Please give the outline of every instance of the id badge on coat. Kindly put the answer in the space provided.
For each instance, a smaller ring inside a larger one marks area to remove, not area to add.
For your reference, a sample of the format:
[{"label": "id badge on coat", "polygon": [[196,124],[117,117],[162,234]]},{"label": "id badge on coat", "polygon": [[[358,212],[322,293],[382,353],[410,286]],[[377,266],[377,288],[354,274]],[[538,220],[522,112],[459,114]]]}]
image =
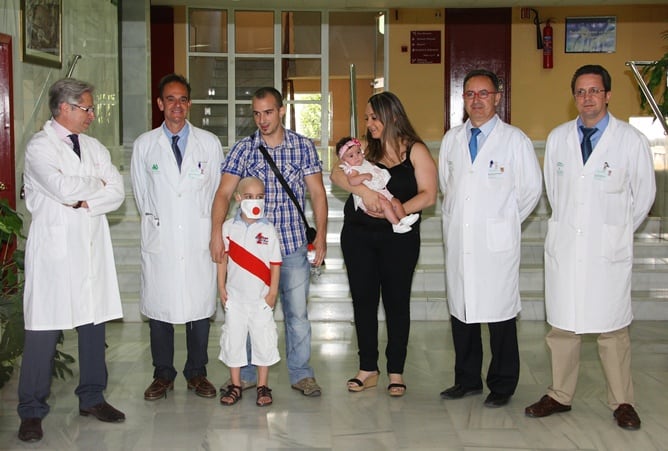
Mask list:
[{"label": "id badge on coat", "polygon": [[191,167],[188,171],[188,177],[191,179],[200,180],[205,177],[205,173],[207,162],[205,161],[198,161],[196,166]]},{"label": "id badge on coat", "polygon": [[490,160],[488,167],[488,171],[487,169],[489,179],[496,179],[500,178],[504,175],[505,171],[504,164],[498,161]]},{"label": "id badge on coat", "polygon": [[605,162],[602,167],[603,168],[596,169],[594,175],[595,180],[601,181],[605,181],[606,180],[610,177],[612,176],[612,170],[608,164],[609,163]]}]

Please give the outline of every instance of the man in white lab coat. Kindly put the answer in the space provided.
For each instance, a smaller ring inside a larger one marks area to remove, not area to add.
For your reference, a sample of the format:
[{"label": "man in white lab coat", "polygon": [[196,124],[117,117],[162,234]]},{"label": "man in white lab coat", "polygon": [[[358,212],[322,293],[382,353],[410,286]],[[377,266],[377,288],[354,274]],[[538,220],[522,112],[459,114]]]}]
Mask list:
[{"label": "man in white lab coat", "polygon": [[521,130],[503,122],[495,112],[502,96],[497,75],[482,69],[469,72],[464,78],[464,101],[468,119],[465,123],[448,131],[442,141],[439,158],[439,179],[444,198],[442,208],[446,266],[447,295],[455,353],[455,384],[441,393],[442,399],[456,399],[482,392],[482,356],[481,323],[488,323],[492,358],[487,372],[486,383],[490,391],[483,405],[489,407],[500,407],[508,403],[517,386],[520,366],[516,327],[516,318],[521,309],[519,283],[521,224],[536,206],[542,191],[541,171],[531,141]]},{"label": "man in white lab coat", "polygon": [[105,322],[123,317],[109,227],[105,214],[117,209],[124,200],[123,178],[112,164],[109,152],[98,140],[83,134],[95,118],[92,85],[68,77],[54,83],[49,90],[49,106],[53,117],[28,141],[25,157],[25,183],[26,205],[32,216],[26,247],[24,305],[25,343],[18,389],[19,402],[17,410],[22,422],[18,434],[21,441],[39,441],[43,435],[41,422],[50,410],[46,400],[50,392],[52,368],[57,343],[62,329],[76,329],[78,333],[80,380],[75,392],[79,398],[79,411],[82,416],[91,415],[104,422],[121,422],[126,416],[106,402],[103,393],[107,384],[107,370],[105,360]]},{"label": "man in white lab coat", "polygon": [[629,325],[632,321],[631,284],[634,232],[646,217],[653,202],[656,188],[652,158],[648,141],[640,132],[628,124],[617,119],[608,112],[608,103],[611,97],[611,79],[606,69],[598,65],[585,65],[576,71],[570,83],[579,117],[561,125],[550,133],[546,145],[544,170],[547,193],[552,209],[545,245],[545,293],[547,321],[552,327],[546,338],[552,357],[552,384],[541,400],[525,409],[526,416],[541,417],[570,410],[576,387],[582,333],[598,333],[598,348],[608,387],[608,402],[620,427],[633,430],[640,428],[640,420],[633,406],[634,396],[631,372]]},{"label": "man in white lab coat", "polygon": [[165,118],[161,126],[143,134],[135,140],[131,162],[132,183],[141,222],[141,281],[140,304],[141,313],[149,318],[151,350],[154,369],[154,379],[143,395],[146,400],[156,400],[167,396],[167,392],[173,388],[177,372],[174,366],[174,324],[186,324],[187,358],[183,372],[188,388],[201,397],[214,398],[217,390],[206,378],[207,350],[211,317],[215,314],[217,285],[216,267],[208,251],[213,197],[219,182],[223,152],[218,138],[210,132],[195,127],[186,119],[191,103],[191,89],[187,80],[178,74],[169,74],[160,81],[157,103]]}]

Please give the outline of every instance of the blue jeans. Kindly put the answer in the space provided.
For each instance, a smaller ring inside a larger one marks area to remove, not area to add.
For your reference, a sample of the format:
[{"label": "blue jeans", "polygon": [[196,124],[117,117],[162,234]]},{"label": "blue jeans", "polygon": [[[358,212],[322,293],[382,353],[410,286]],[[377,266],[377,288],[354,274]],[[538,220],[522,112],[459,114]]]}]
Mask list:
[{"label": "blue jeans", "polygon": [[[310,278],[310,265],[306,256],[306,246],[303,246],[290,255],[284,256],[281,267],[279,288],[280,300],[284,316],[286,351],[286,357],[290,383],[293,384],[306,377],[314,377],[314,372],[309,363],[311,350],[311,327],[307,313],[307,302]],[[241,368],[241,377],[244,381],[255,382],[257,377],[253,364]],[[249,340],[247,343],[248,361],[251,361],[251,352]]]}]

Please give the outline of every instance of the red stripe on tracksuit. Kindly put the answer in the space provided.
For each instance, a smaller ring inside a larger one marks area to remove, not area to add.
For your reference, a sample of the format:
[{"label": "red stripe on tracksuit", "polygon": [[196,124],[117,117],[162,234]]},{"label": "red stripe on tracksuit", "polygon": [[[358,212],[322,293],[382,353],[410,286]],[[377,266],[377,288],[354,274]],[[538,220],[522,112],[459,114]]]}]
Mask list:
[{"label": "red stripe on tracksuit", "polygon": [[231,240],[229,242],[229,249],[228,253],[230,258],[239,266],[260,279],[268,286],[270,286],[271,280],[271,275],[270,268],[259,258],[248,251],[240,245]]}]

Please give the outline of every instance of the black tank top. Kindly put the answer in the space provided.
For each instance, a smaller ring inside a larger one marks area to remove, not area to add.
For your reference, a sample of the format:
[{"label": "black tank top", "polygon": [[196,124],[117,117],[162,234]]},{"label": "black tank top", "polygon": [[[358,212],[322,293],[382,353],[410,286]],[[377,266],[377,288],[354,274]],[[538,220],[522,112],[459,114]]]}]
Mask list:
[{"label": "black tank top", "polygon": [[[389,169],[380,163],[375,163],[379,167],[388,170],[391,176],[386,188],[397,198],[403,203],[414,197],[418,191],[414,168],[410,159],[411,148],[406,151],[406,157],[404,161],[397,165]],[[384,218],[375,218],[368,215],[361,209],[355,210],[352,193],[348,198],[344,207],[344,224],[367,226],[376,230],[392,232],[391,223]],[[419,221],[412,226],[412,232],[419,232]]]}]

